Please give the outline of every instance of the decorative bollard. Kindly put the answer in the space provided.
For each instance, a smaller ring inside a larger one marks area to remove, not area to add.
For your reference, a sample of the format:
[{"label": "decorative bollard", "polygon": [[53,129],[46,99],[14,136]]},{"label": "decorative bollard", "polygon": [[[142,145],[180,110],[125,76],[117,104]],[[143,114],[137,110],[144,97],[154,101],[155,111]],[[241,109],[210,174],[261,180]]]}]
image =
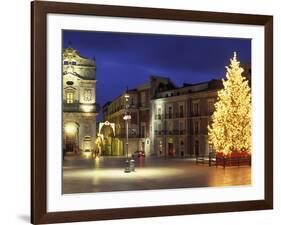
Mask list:
[{"label": "decorative bollard", "polygon": [[130,162],[130,170],[131,172],[135,172],[135,160],[131,159]]}]

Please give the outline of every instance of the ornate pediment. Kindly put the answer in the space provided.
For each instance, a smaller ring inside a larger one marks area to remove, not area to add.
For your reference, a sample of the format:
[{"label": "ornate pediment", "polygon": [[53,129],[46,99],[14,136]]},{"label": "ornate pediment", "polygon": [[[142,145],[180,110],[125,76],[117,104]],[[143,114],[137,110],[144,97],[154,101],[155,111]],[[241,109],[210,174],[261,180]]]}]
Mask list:
[{"label": "ornate pediment", "polygon": [[87,79],[91,80],[95,79],[96,65],[95,60],[93,59],[88,59],[80,55],[79,52],[71,47],[70,47],[63,50],[63,62],[62,60],[63,68],[63,75],[70,73],[82,79]]}]

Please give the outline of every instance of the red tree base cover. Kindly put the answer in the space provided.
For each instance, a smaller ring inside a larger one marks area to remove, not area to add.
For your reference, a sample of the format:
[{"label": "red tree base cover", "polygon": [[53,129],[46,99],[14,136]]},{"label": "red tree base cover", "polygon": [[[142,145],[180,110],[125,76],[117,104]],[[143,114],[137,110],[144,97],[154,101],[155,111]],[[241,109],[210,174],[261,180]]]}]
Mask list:
[{"label": "red tree base cover", "polygon": [[235,151],[236,152],[232,152],[229,154],[225,154],[222,152],[218,152],[216,153],[216,157],[220,157],[231,158],[247,158],[251,157],[251,154],[248,152],[244,152],[246,151],[241,152]]}]

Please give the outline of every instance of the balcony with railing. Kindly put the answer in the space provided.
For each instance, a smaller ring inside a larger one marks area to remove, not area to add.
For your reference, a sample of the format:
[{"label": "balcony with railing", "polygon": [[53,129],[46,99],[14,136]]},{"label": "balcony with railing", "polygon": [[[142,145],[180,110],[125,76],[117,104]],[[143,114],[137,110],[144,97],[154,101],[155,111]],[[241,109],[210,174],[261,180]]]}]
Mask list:
[{"label": "balcony with railing", "polygon": [[164,135],[163,130],[156,130],[154,131],[155,135]]},{"label": "balcony with railing", "polygon": [[70,103],[63,102],[63,112],[81,112],[94,113],[98,113],[100,110],[100,105],[98,103],[90,104],[82,104],[78,102]]},{"label": "balcony with railing", "polygon": [[126,105],[120,105],[115,107],[111,107],[113,108],[109,110],[109,113],[112,114],[122,110],[128,110],[137,109],[137,105],[135,104],[131,104],[127,106],[129,107],[127,108],[126,109]]},{"label": "balcony with railing", "polygon": [[200,112],[195,110],[196,111],[192,111],[191,114],[192,117],[197,117],[201,116],[201,113]]},{"label": "balcony with railing", "polygon": [[187,116],[183,113],[169,113],[171,114],[167,113],[169,114],[156,114],[154,117],[155,120],[169,119],[173,119],[184,118]]},{"label": "balcony with railing", "polygon": [[187,131],[185,130],[181,130],[176,129],[172,130],[155,130],[155,135],[183,135],[187,134]]},{"label": "balcony with railing", "polygon": [[174,116],[174,118],[184,118],[185,116],[185,114],[183,113],[175,113]]},{"label": "balcony with railing", "polygon": [[180,135],[184,135],[188,133],[187,132],[184,128],[183,130],[180,130],[179,133]]},{"label": "balcony with railing", "polygon": [[200,133],[199,129],[191,129],[190,134],[193,135],[199,135]]},{"label": "balcony with railing", "polygon": [[173,114],[171,113],[167,113],[169,114],[165,114],[165,119],[173,119]]}]

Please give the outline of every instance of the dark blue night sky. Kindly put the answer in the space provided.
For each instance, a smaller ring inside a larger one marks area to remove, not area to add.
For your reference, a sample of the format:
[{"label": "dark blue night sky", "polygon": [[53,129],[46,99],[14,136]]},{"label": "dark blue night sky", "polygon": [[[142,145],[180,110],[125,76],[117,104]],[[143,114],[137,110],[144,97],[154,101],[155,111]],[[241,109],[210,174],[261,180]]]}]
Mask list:
[{"label": "dark blue night sky", "polygon": [[67,48],[70,41],[73,48],[79,51],[80,55],[89,58],[95,57],[97,68],[97,102],[102,105],[118,96],[125,91],[127,85],[129,89],[139,86],[141,84],[148,82],[150,75],[159,75],[169,77],[176,85],[180,86],[184,83],[193,83],[205,81],[216,78],[220,79],[225,76],[225,66],[229,64],[229,59],[233,56],[233,52],[236,51],[238,56],[238,60],[244,63],[251,63],[251,39],[219,38],[200,37],[190,36],[161,35],[147,34],[119,33],[105,32],[63,31],[63,47]]}]

